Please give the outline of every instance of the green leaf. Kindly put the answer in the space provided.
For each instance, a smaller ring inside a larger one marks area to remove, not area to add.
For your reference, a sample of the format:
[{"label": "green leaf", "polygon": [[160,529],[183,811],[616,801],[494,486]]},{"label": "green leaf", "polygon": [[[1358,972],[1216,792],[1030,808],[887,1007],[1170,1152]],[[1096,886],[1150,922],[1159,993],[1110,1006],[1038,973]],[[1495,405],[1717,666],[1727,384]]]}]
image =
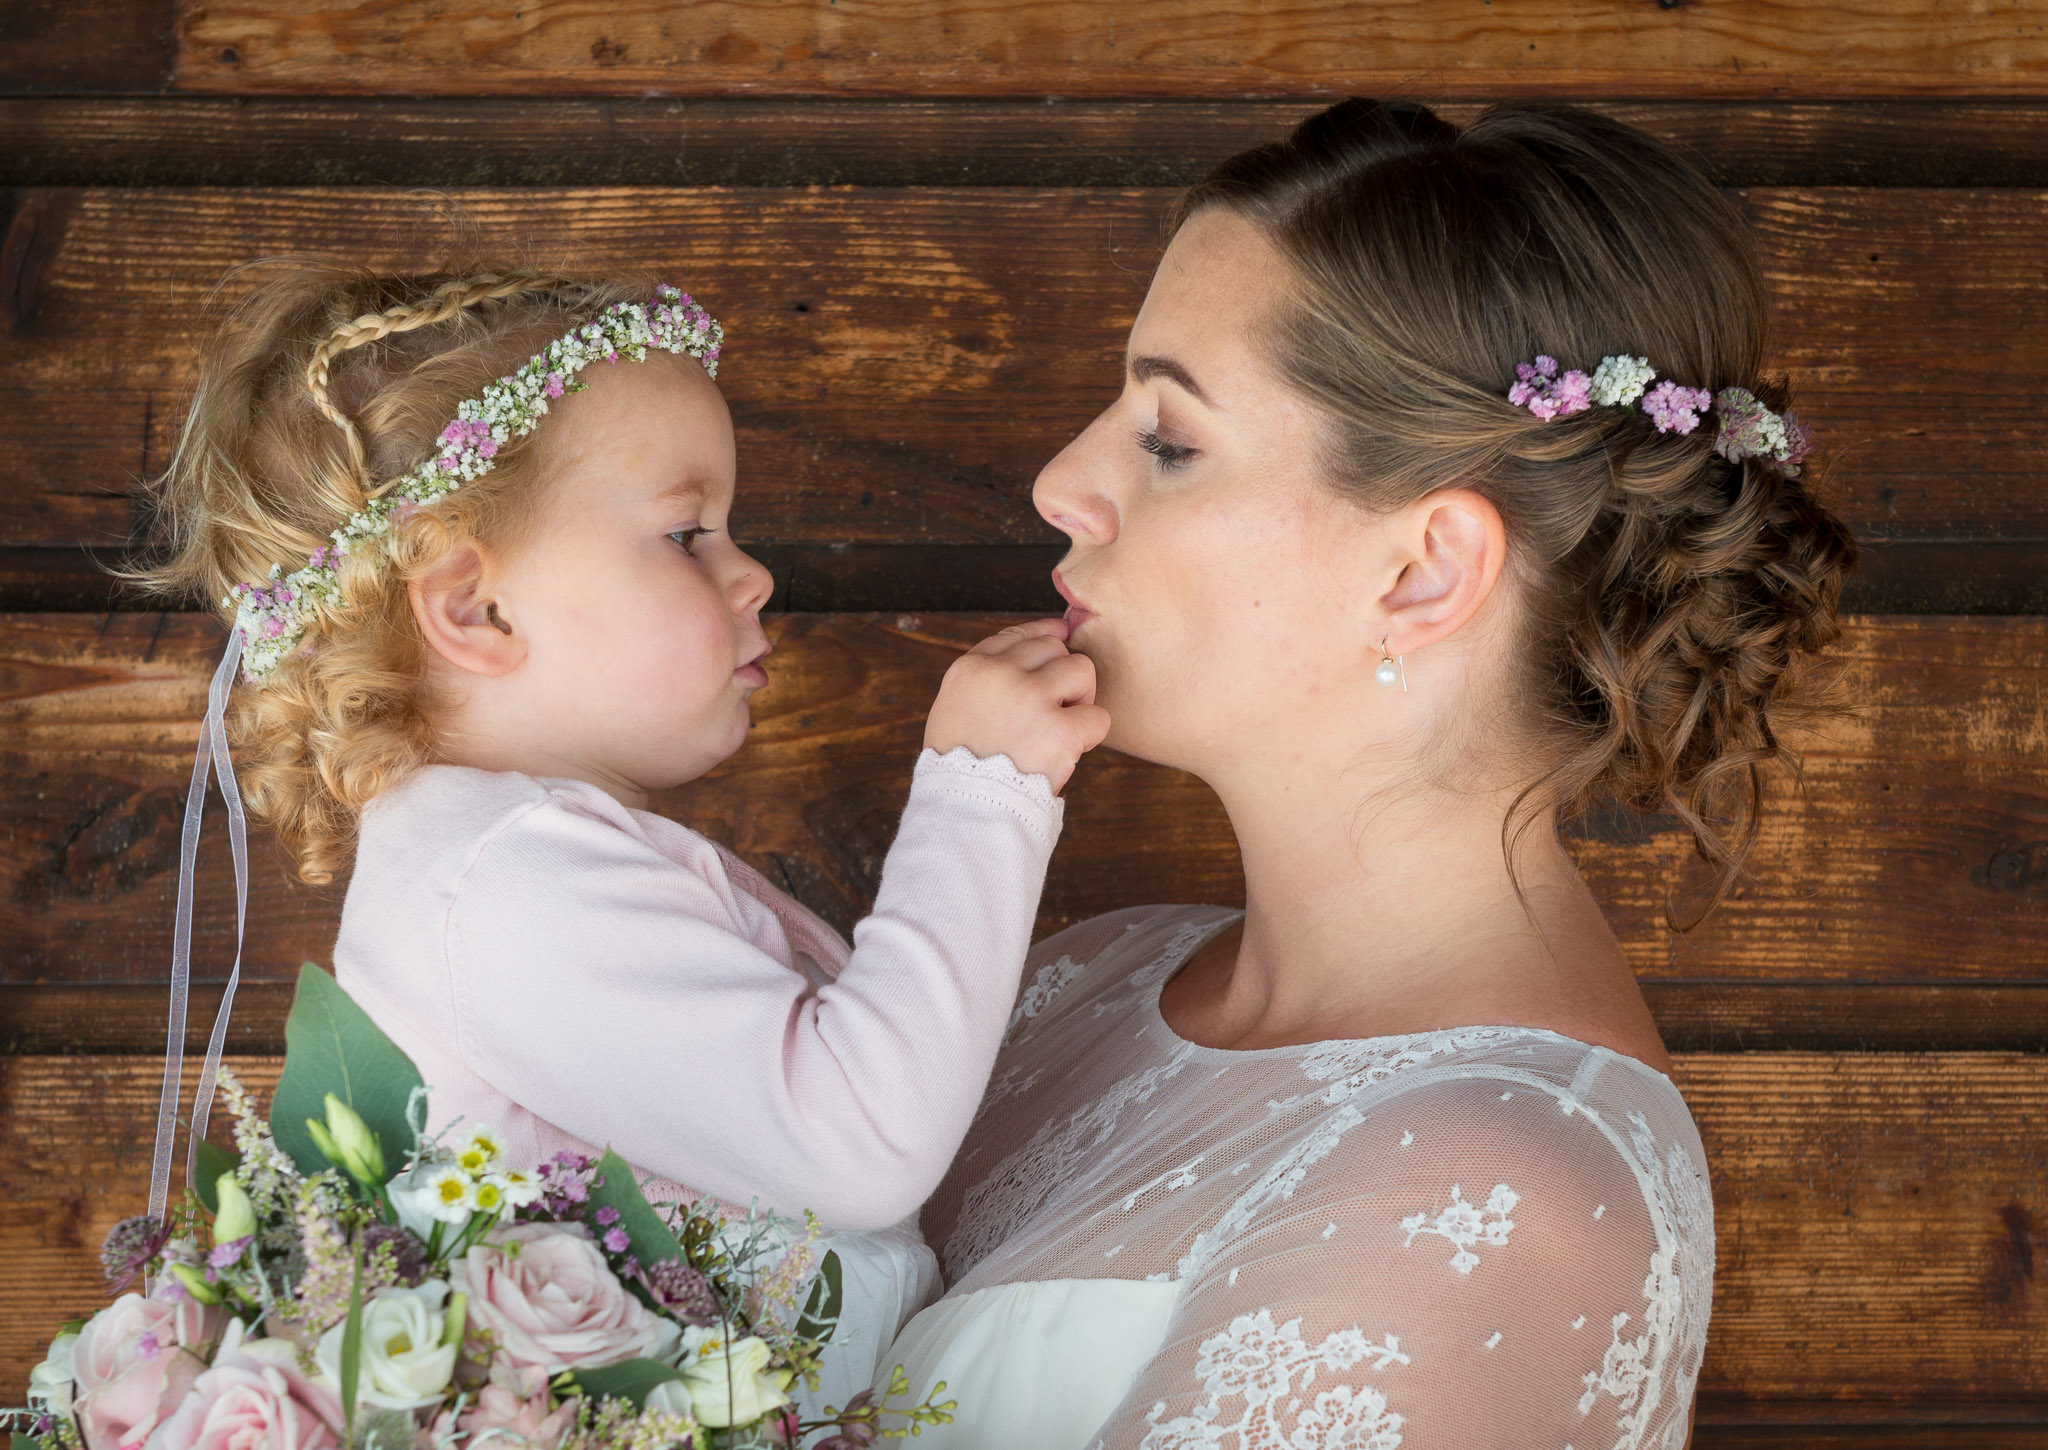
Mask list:
[{"label": "green leaf", "polygon": [[842,1276],[840,1260],[835,1252],[827,1251],[822,1260],[810,1294],[795,1329],[796,1336],[826,1342],[830,1340],[839,1320],[842,1303]]},{"label": "green leaf", "polygon": [[588,1196],[592,1211],[609,1206],[620,1214],[618,1224],[628,1233],[630,1253],[645,1269],[658,1263],[683,1257],[682,1249],[673,1230],[648,1203],[638,1185],[630,1165],[615,1152],[608,1149],[598,1164],[597,1175],[602,1181],[602,1187],[594,1187]]},{"label": "green leaf", "polygon": [[10,1450],[43,1450],[43,1442],[19,1431],[13,1431],[11,1435]]},{"label": "green leaf", "polygon": [[217,1183],[221,1174],[232,1171],[239,1165],[241,1156],[203,1139],[197,1144],[195,1189],[203,1205],[210,1214],[219,1214]]},{"label": "green leaf", "polygon": [[387,1163],[400,1164],[413,1150],[416,1135],[405,1110],[422,1079],[413,1061],[386,1036],[325,971],[310,963],[303,964],[286,1029],[286,1064],[271,1103],[272,1132],[279,1147],[309,1176],[331,1167],[306,1127],[308,1120],[326,1121],[325,1096],[331,1092],[356,1112],[379,1140]]},{"label": "green leaf", "polygon": [[660,1384],[683,1378],[675,1367],[656,1360],[642,1358],[596,1368],[580,1368],[575,1371],[576,1382],[592,1399],[617,1398],[628,1400],[638,1409],[644,1409],[647,1396]]},{"label": "green leaf", "polygon": [[345,1322],[340,1367],[340,1389],[345,1419],[345,1443],[354,1446],[355,1410],[360,1377],[363,1322],[362,1269],[362,1252],[358,1245],[347,1318]]}]

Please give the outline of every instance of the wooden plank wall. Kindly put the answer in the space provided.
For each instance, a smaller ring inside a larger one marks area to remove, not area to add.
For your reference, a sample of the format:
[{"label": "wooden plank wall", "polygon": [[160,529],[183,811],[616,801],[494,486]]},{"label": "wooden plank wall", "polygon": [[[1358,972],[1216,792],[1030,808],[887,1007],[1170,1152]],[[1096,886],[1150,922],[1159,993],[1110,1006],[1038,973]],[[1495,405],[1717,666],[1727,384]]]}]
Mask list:
[{"label": "wooden plank wall", "polygon": [[[1459,118],[1494,100],[1540,97],[1585,102],[1694,148],[1755,224],[1779,312],[1777,352],[1833,458],[1833,493],[1867,547],[1838,664],[1857,712],[1808,739],[1805,789],[1778,791],[1751,885],[1706,928],[1681,939],[1662,920],[1698,886],[1672,822],[1610,818],[1580,828],[1576,845],[1649,991],[1714,1159],[1721,1270],[1697,1446],[2048,1445],[2048,630],[2048,448],[2038,399],[2048,368],[2048,11],[2023,3],[1576,0],[1078,4],[1073,0],[529,0],[515,9],[419,0],[9,0],[0,7],[0,1265],[0,1401],[23,1379],[58,1311],[92,1306],[97,1236],[140,1202],[184,780],[217,631],[199,616],[144,613],[105,580],[144,524],[134,485],[166,457],[212,289],[237,264],[287,250],[401,265],[469,232],[553,261],[652,265],[708,296],[732,330],[725,384],[741,436],[744,526],[776,572],[777,674],[746,752],[663,806],[733,845],[842,926],[869,900],[929,697],[949,655],[1005,616],[1057,606],[1043,579],[1060,546],[1027,502],[1035,469],[1108,398],[1174,187],[1337,94],[1438,98]],[[1224,821],[1198,784],[1102,753],[1080,771],[1041,925],[1144,899],[1234,900],[1242,887]],[[260,847],[248,993],[229,1046],[254,1082],[273,1074],[289,975],[330,945],[340,894],[300,886]],[[223,851],[211,851],[199,890],[202,999],[224,972],[232,907]]]}]

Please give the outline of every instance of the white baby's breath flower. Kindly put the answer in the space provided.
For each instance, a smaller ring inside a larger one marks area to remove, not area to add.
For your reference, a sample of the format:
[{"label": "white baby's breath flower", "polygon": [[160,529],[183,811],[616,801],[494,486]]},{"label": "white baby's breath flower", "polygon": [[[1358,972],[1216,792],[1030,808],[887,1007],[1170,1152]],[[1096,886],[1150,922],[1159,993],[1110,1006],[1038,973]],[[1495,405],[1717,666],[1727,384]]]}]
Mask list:
[{"label": "white baby's breath flower", "polygon": [[1639,399],[1655,375],[1646,358],[1623,355],[1603,358],[1592,374],[1590,396],[1593,403],[1604,406],[1633,403]]}]

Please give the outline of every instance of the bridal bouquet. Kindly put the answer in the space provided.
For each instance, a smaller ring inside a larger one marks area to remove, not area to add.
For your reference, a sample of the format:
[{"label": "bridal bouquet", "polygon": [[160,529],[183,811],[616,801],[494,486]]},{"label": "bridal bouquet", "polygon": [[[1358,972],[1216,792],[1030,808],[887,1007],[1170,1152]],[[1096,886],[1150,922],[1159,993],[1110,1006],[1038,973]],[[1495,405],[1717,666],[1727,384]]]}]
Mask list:
[{"label": "bridal bouquet", "polygon": [[230,1072],[220,1086],[234,1122],[235,1154],[203,1145],[199,1190],[161,1220],[130,1218],[111,1231],[102,1253],[116,1301],[58,1334],[15,1418],[12,1450],[592,1450],[716,1450],[812,1444],[812,1450],[856,1450],[948,1420],[949,1401],[887,1411],[868,1393],[821,1421],[800,1419],[789,1393],[799,1379],[812,1383],[839,1310],[837,1256],[811,1264],[816,1228],[754,1214],[726,1218],[700,1205],[649,1204],[624,1160],[563,1155],[531,1168],[510,1163],[485,1125],[426,1136],[425,1090],[415,1067],[323,971],[306,967],[287,1027],[287,1058],[267,1122]]}]

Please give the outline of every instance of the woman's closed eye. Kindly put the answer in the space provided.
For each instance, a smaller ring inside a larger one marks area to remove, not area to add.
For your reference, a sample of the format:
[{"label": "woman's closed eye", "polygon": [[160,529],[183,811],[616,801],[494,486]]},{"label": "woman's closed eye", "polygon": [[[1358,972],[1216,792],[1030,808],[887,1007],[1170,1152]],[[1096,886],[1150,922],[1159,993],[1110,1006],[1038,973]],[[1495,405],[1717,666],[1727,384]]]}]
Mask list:
[{"label": "woman's closed eye", "polygon": [[673,541],[687,554],[694,554],[694,546],[698,539],[717,531],[703,526],[692,526],[671,532],[666,536]]},{"label": "woman's closed eye", "polygon": [[1138,446],[1158,459],[1161,470],[1169,470],[1182,466],[1198,455],[1199,450],[1191,446],[1176,444],[1162,439],[1156,431],[1151,429],[1140,429],[1137,435]]}]

